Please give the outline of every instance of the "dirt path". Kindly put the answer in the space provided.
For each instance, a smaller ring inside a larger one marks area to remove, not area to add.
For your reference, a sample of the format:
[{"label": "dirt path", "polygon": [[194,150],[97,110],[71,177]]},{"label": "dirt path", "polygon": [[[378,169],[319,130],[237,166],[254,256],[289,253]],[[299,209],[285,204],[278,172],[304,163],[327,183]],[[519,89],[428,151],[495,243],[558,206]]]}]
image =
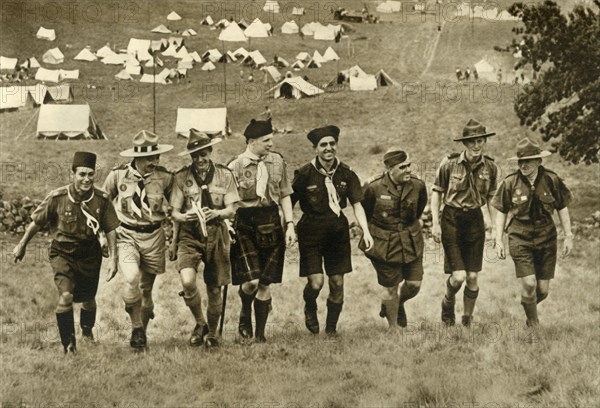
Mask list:
[{"label": "dirt path", "polygon": [[435,41],[426,47],[424,51],[424,57],[427,57],[427,53],[429,56],[427,59],[427,63],[425,67],[420,76],[421,79],[428,71],[431,65],[435,55],[439,41],[445,25],[445,21],[443,21],[440,26],[440,29],[437,31]]}]

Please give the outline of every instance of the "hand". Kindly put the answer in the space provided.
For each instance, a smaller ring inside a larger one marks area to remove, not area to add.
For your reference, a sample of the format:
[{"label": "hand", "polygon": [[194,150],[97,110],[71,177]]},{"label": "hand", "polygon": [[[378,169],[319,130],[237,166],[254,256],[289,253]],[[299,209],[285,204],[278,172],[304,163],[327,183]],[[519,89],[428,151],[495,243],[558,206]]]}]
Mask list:
[{"label": "hand", "polygon": [[295,233],[294,224],[290,223],[286,225],[288,226],[287,227],[285,235],[286,243],[286,247],[290,247],[295,243],[297,238]]},{"label": "hand", "polygon": [[106,282],[110,282],[115,276],[117,274],[118,268],[118,263],[116,257],[110,259],[110,261],[107,273],[107,277]]},{"label": "hand", "polygon": [[373,246],[374,242],[370,232],[366,231],[365,231],[363,235],[363,239],[365,246],[365,251],[369,251]]},{"label": "hand", "polygon": [[171,262],[172,260],[172,262],[177,260],[177,253],[178,247],[177,243],[173,240],[169,246],[168,249],[168,257]]},{"label": "hand", "polygon": [[202,210],[205,217],[205,221],[208,222],[214,219],[218,219],[220,217],[220,213],[219,210],[210,209],[205,207]]},{"label": "hand", "polygon": [[102,255],[104,258],[108,258],[109,256],[109,250],[107,240],[105,234],[101,233],[98,238],[99,243],[100,243]]},{"label": "hand", "polygon": [[500,240],[496,239],[494,244],[495,246],[497,257],[500,259],[505,259],[506,257],[505,249],[502,240]]},{"label": "hand", "polygon": [[441,241],[441,228],[439,223],[434,223],[432,227],[432,237],[435,243],[440,243]]},{"label": "hand", "polygon": [[20,241],[15,247],[12,252],[14,258],[14,262],[17,263],[17,262],[22,260],[26,252],[26,244],[22,244]]},{"label": "hand", "polygon": [[563,247],[562,255],[560,255],[564,258],[568,257],[571,253],[573,248],[573,237],[572,235],[570,236],[566,236],[564,240]]}]

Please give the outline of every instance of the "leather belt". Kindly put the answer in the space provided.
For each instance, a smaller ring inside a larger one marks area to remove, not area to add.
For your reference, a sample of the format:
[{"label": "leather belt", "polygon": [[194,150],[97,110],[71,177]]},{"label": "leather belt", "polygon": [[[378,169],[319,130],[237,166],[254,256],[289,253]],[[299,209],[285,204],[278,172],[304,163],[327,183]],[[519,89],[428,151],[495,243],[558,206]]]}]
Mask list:
[{"label": "leather belt", "polygon": [[125,223],[121,223],[121,227],[130,230],[140,233],[151,233],[155,231],[161,227],[161,224],[159,223],[147,225],[141,225],[137,226],[131,225]]}]

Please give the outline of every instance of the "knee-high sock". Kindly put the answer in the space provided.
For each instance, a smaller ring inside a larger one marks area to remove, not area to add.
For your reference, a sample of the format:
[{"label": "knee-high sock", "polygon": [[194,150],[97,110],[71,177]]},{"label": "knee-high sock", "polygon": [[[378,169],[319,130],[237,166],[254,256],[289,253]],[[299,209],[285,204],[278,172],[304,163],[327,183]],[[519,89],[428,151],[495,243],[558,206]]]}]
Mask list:
[{"label": "knee-high sock", "polygon": [[[337,329],[337,325],[339,318],[341,312],[343,307],[343,303],[335,303],[328,299],[327,304],[326,329],[326,333],[335,333]],[[396,308],[396,315],[397,313],[397,306]]]},{"label": "knee-high sock", "polygon": [[311,283],[307,283],[304,289],[303,294],[303,298],[305,302],[306,306],[307,309],[313,311],[313,310],[317,310],[317,304],[316,299],[317,299],[320,292],[319,290],[314,290],[310,284]]},{"label": "knee-high sock", "polygon": [[399,301],[400,303],[404,303],[408,300],[414,297],[418,294],[420,290],[420,286],[409,286],[406,282],[402,284],[400,292],[400,297]]},{"label": "knee-high sock", "polygon": [[521,296],[521,303],[524,309],[527,318],[527,322],[528,326],[535,326],[539,323],[538,319],[536,299],[532,297]]},{"label": "knee-high sock", "polygon": [[186,304],[189,308],[193,315],[195,319],[197,324],[204,326],[206,322],[203,315],[201,307],[201,300],[200,295],[197,289],[194,293],[189,296],[184,295],[184,300]]},{"label": "knee-high sock", "polygon": [[452,302],[454,302],[456,293],[461,289],[462,284],[460,284],[456,287],[451,285],[450,280],[451,276],[450,278],[449,276],[446,282],[447,290],[446,297],[447,301]]},{"label": "knee-high sock", "polygon": [[256,326],[255,334],[255,338],[259,341],[265,341],[265,330],[270,308],[272,301],[271,299],[266,300],[254,299],[255,318]]},{"label": "knee-high sock", "polygon": [[396,327],[397,325],[398,313],[398,309],[400,301],[398,297],[397,292],[392,299],[386,299],[382,300],[382,304],[386,307],[386,318],[388,322],[389,327]]},{"label": "knee-high sock", "polygon": [[74,314],[72,308],[70,310],[58,313],[56,313],[57,323],[59,331],[61,342],[66,352],[66,350],[71,342],[75,347],[75,337],[74,318]]},{"label": "knee-high sock", "polygon": [[140,328],[144,325],[142,324],[141,311],[141,298],[138,298],[134,300],[125,299],[125,305],[126,305],[125,309],[130,316],[132,328]]},{"label": "knee-high sock", "polygon": [[215,295],[209,295],[209,299],[207,311],[207,318],[208,328],[209,332],[208,335],[215,338],[218,327],[219,321],[221,316],[222,308],[222,300],[220,292]]},{"label": "knee-high sock", "polygon": [[467,285],[464,290],[463,300],[464,302],[464,315],[469,316],[471,316],[473,313],[477,297],[478,297],[479,289],[475,290],[476,291],[471,290]]}]

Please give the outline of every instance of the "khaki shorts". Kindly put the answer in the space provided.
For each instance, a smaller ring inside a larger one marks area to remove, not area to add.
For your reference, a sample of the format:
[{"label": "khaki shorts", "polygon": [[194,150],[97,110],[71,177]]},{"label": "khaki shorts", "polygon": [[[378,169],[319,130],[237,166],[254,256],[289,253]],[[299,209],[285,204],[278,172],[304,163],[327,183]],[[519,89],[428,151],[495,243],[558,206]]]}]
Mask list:
[{"label": "khaki shorts", "polygon": [[116,229],[117,237],[118,266],[121,271],[129,271],[133,268],[153,274],[161,274],[165,272],[166,262],[166,242],[163,228],[159,228],[153,232],[149,233],[142,233],[129,230],[122,227]]},{"label": "khaki shorts", "polygon": [[197,270],[201,261],[205,264],[204,271],[204,280],[207,285],[215,287],[227,285],[231,282],[230,245],[229,233],[224,222],[220,222],[216,224],[207,225],[208,239],[200,236],[197,232],[195,223],[187,223],[182,225],[179,236],[177,255],[177,263],[178,271],[189,268]]},{"label": "khaki shorts", "polygon": [[385,287],[392,287],[399,284],[404,280],[411,281],[422,281],[424,272],[423,265],[423,257],[422,255],[410,263],[386,263],[370,260],[377,273],[378,284]]}]

